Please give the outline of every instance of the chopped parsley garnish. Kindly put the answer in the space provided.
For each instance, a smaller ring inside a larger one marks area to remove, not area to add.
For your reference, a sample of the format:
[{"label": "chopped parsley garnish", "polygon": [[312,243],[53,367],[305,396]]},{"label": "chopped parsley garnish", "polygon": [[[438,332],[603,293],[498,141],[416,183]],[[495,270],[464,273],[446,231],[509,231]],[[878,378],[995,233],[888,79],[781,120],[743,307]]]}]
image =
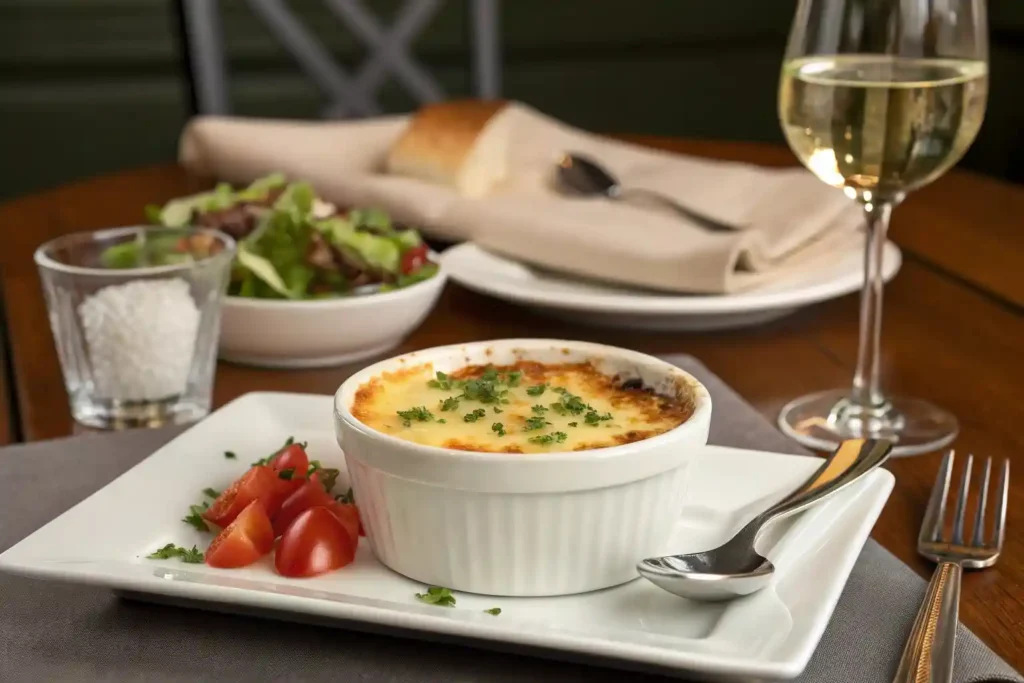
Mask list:
[{"label": "chopped parsley garnish", "polygon": [[462,398],[467,400],[478,401],[482,403],[496,403],[500,401],[502,397],[501,392],[497,387],[494,381],[485,379],[467,381],[463,389]]},{"label": "chopped parsley garnish", "polygon": [[447,422],[447,420],[443,418],[442,419],[438,419],[437,422],[439,424],[446,424]]},{"label": "chopped parsley garnish", "polygon": [[548,411],[548,408],[542,405],[539,404],[532,406],[532,412],[538,415],[542,415]]},{"label": "chopped parsley garnish", "polygon": [[553,443],[562,443],[566,441],[569,436],[563,432],[553,432],[555,433],[534,436],[529,438],[529,442],[540,445],[549,445]]},{"label": "chopped parsley garnish", "polygon": [[567,411],[565,407],[560,403],[551,403],[549,405],[550,409],[560,415],[566,415]]},{"label": "chopped parsley garnish", "polygon": [[208,509],[209,503],[205,502],[200,505],[191,505],[189,508],[189,514],[181,520],[199,531],[206,532],[210,530],[206,522],[202,517],[202,513]]},{"label": "chopped parsley garnish", "polygon": [[495,414],[499,414],[503,413],[503,410],[500,408],[496,406],[493,407],[493,411]]},{"label": "chopped parsley garnish", "polygon": [[434,418],[433,414],[423,406],[419,406],[404,410],[395,411],[403,421],[403,426],[409,427],[413,421],[424,422],[432,421]]},{"label": "chopped parsley garnish", "polygon": [[543,417],[531,417],[526,420],[524,431],[532,431],[542,429],[552,423],[547,422]]},{"label": "chopped parsley garnish", "polygon": [[595,426],[602,421],[612,420],[612,416],[609,412],[602,415],[591,409],[585,416],[585,423],[591,426]]},{"label": "chopped parsley garnish", "polygon": [[221,493],[212,488],[206,488],[202,491],[205,496],[211,498],[216,499]]},{"label": "chopped parsley garnish", "polygon": [[459,405],[459,399],[456,397],[449,397],[440,402],[440,408],[442,412],[449,411],[453,411],[457,409]]},{"label": "chopped parsley garnish", "polygon": [[478,408],[471,412],[464,415],[463,417],[464,421],[470,423],[475,422],[486,415],[486,411],[482,408]]},{"label": "chopped parsley garnish", "polygon": [[566,391],[561,396],[560,402],[567,412],[576,415],[581,414],[590,407],[583,402],[581,398]]},{"label": "chopped parsley garnish", "polygon": [[501,608],[495,607],[493,608],[486,609],[482,612],[495,616],[500,615],[502,611]]},{"label": "chopped parsley garnish", "polygon": [[502,422],[496,422],[492,424],[491,428],[500,438],[506,435]]},{"label": "chopped parsley garnish", "polygon": [[578,422],[574,421],[573,422],[569,422],[568,425],[570,427],[576,427],[578,426]]},{"label": "chopped parsley garnish", "polygon": [[235,459],[237,458],[236,454],[232,451],[225,451],[223,455],[227,459]]},{"label": "chopped parsley garnish", "polygon": [[505,381],[508,386],[513,388],[517,387],[520,383],[523,374],[519,371],[512,371],[506,376]]},{"label": "chopped parsley garnish", "polygon": [[425,593],[416,593],[416,598],[425,603],[445,607],[454,607],[456,603],[456,599],[451,590],[447,588],[434,586],[430,586]]},{"label": "chopped parsley garnish", "polygon": [[435,388],[446,390],[450,390],[457,382],[450,379],[446,373],[437,370],[436,375],[436,379],[428,381],[428,387]]},{"label": "chopped parsley garnish", "polygon": [[169,559],[177,557],[186,563],[198,564],[203,562],[204,558],[204,554],[195,545],[190,549],[177,546],[173,543],[169,543],[146,557],[149,559]]},{"label": "chopped parsley garnish", "polygon": [[561,394],[567,394],[568,392],[565,388],[561,387],[554,387],[553,386],[552,391]]},{"label": "chopped parsley garnish", "polygon": [[480,379],[487,382],[497,382],[499,378],[498,372],[494,368],[489,366],[483,373]]},{"label": "chopped parsley garnish", "polygon": [[526,388],[526,393],[531,396],[539,396],[543,394],[547,387],[546,383],[531,386]]},{"label": "chopped parsley garnish", "polygon": [[279,478],[283,480],[289,480],[293,479],[295,472],[295,468],[288,468],[278,472]]}]

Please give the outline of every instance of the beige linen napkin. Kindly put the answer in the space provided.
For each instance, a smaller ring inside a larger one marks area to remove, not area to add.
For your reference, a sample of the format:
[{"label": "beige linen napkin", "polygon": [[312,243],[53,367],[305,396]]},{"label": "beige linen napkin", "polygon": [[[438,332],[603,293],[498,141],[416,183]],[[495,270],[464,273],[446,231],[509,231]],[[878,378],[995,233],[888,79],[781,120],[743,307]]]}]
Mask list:
[{"label": "beige linen napkin", "polygon": [[[341,205],[377,206],[439,238],[472,240],[489,249],[523,261],[568,273],[673,292],[731,293],[807,268],[850,246],[861,222],[859,211],[842,193],[821,183],[803,169],[767,169],[750,165],[691,158],[618,142],[574,129],[524,106],[512,104],[493,117],[475,143],[496,181],[484,197],[464,197],[451,188],[383,173],[384,158],[408,119],[397,117],[355,122],[298,122],[201,117],[192,121],[181,136],[180,159],[187,168],[240,184],[274,171],[310,181],[324,197]],[[551,175],[554,162],[566,151],[579,152],[598,160],[617,175],[624,186],[660,191],[701,213],[733,227],[732,231],[713,232],[673,213],[641,205],[596,198],[568,198],[552,189]]]}]

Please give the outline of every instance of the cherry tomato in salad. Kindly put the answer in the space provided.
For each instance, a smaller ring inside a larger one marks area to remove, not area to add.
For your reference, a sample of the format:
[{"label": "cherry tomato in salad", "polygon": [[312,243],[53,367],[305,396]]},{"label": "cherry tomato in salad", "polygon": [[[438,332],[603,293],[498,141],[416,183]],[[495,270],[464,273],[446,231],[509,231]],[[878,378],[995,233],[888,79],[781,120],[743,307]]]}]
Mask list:
[{"label": "cherry tomato in salad", "polygon": [[338,503],[326,492],[322,484],[314,479],[302,481],[300,486],[284,501],[279,510],[273,517],[273,527],[276,535],[282,535],[297,517],[307,510],[314,507],[332,507]]},{"label": "cherry tomato in salad", "polygon": [[355,556],[356,542],[335,514],[326,507],[313,507],[300,514],[287,529],[279,542],[275,556],[275,568],[280,575],[290,577],[310,577],[342,567],[352,562]]},{"label": "cherry tomato in salad", "polygon": [[295,483],[281,479],[276,471],[270,467],[258,465],[253,467],[216,498],[213,504],[201,515],[204,519],[223,528],[228,526],[253,501],[259,500],[269,518],[276,514],[284,501],[295,488]]},{"label": "cherry tomato in salad", "polygon": [[205,554],[205,563],[212,567],[225,568],[234,568],[246,566],[255,562],[273,549],[274,535],[270,521],[263,507],[258,500],[253,500],[244,508],[228,526],[221,531],[211,544]]},{"label": "cherry tomato in salad", "polygon": [[288,470],[292,470],[292,479],[305,479],[309,465],[309,459],[302,445],[301,444],[293,443],[284,448],[272,458],[269,464],[278,473],[284,472]]},{"label": "cherry tomato in salad", "polygon": [[413,273],[425,264],[427,260],[428,249],[426,243],[422,243],[407,250],[402,254],[401,261],[401,272],[406,275]]}]

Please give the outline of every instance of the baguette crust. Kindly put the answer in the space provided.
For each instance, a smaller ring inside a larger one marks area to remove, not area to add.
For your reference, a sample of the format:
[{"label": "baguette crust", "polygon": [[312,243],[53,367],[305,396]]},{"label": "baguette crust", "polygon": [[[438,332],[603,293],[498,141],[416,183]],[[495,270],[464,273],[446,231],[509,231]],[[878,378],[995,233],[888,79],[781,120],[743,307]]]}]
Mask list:
[{"label": "baguette crust", "polygon": [[470,194],[477,194],[474,179],[467,176],[469,157],[479,136],[493,117],[507,105],[506,101],[460,100],[427,105],[416,113],[403,133],[392,147],[386,161],[387,173],[407,176],[451,187]]}]

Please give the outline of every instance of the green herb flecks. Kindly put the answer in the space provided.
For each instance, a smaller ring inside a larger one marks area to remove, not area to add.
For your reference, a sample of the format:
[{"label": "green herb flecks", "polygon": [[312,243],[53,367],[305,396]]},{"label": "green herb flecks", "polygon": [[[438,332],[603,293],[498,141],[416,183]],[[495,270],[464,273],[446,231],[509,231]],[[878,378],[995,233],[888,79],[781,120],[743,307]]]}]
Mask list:
[{"label": "green herb flecks", "polygon": [[220,496],[220,492],[212,488],[205,488],[202,492],[204,495],[210,498],[215,499]]},{"label": "green herb flecks", "polygon": [[537,416],[537,417],[528,418],[525,423],[524,431],[533,431],[541,429],[551,424],[542,417]]},{"label": "green herb flecks", "polygon": [[590,426],[596,426],[603,421],[608,421],[612,419],[612,416],[609,412],[602,415],[591,409],[584,417],[585,423]]},{"label": "green herb flecks", "polygon": [[204,554],[195,545],[190,549],[177,546],[173,543],[169,543],[146,557],[149,559],[163,559],[180,558],[184,563],[197,564],[204,562]]},{"label": "green herb flecks", "polygon": [[499,414],[503,413],[503,409],[500,408],[496,406],[493,407],[493,411],[495,414]]},{"label": "green herb flecks", "polygon": [[237,459],[237,458],[236,454],[232,451],[225,451],[223,455],[227,459]]},{"label": "green herb flecks", "polygon": [[526,392],[529,396],[539,396],[543,394],[547,388],[547,384],[538,384],[527,387]]},{"label": "green herb flecks", "polygon": [[521,381],[522,377],[522,373],[519,371],[511,371],[505,378],[505,382],[509,387],[513,388],[518,387]]},{"label": "green herb flecks", "polygon": [[486,411],[482,408],[478,408],[471,412],[464,415],[463,420],[468,423],[472,423],[477,421],[481,418],[485,417]]},{"label": "green herb flecks", "polygon": [[439,424],[446,424],[447,422],[447,420],[443,418],[442,419],[438,419],[437,422]]},{"label": "green herb flecks", "polygon": [[502,611],[501,608],[494,607],[487,609],[483,610],[484,613],[494,616],[500,615]]},{"label": "green herb flecks", "polygon": [[199,505],[190,505],[189,510],[189,514],[182,518],[182,521],[196,529],[197,531],[206,532],[210,531],[209,527],[201,515],[209,508],[209,502],[204,502]]},{"label": "green herb flecks", "polygon": [[496,422],[492,424],[491,429],[500,437],[506,436],[506,433],[503,424],[500,422]]},{"label": "green herb flecks", "polygon": [[454,607],[456,604],[456,598],[450,589],[436,586],[430,586],[425,593],[416,593],[416,598],[425,603],[445,607]]},{"label": "green herb flecks", "polygon": [[[252,466],[260,466],[269,464],[274,458],[286,448],[295,443],[294,438],[295,437],[289,436],[284,443],[285,444],[267,456],[252,463]],[[305,443],[300,445],[305,448]]]},{"label": "green herb flecks", "polygon": [[442,412],[450,411],[454,411],[458,409],[459,405],[459,399],[456,397],[449,397],[440,402],[440,408]]},{"label": "green herb flecks", "polygon": [[568,437],[566,433],[558,431],[553,433],[535,436],[528,439],[529,442],[540,445],[550,445],[554,443],[562,443],[566,441]]},{"label": "green herb flecks", "polygon": [[531,411],[537,415],[542,415],[550,410],[542,405],[539,404],[532,406]]},{"label": "green herb flecks", "polygon": [[409,427],[413,421],[422,422],[427,422],[435,420],[433,414],[423,406],[419,406],[404,410],[396,411],[398,415],[403,421],[403,426]]}]

